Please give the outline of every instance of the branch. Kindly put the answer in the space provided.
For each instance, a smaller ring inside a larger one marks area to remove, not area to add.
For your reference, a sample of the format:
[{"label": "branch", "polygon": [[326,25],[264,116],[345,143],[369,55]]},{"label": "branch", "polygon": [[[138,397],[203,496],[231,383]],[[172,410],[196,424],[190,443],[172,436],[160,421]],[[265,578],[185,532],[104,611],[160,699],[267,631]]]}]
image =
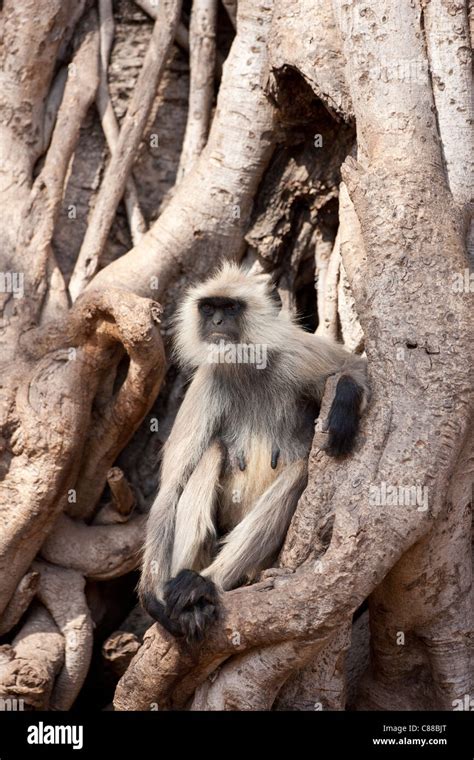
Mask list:
[{"label": "branch", "polygon": [[83,684],[88,671],[92,654],[93,638],[93,626],[84,592],[85,582],[83,576],[73,570],[53,566],[41,561],[34,561],[33,566],[41,575],[38,597],[48,610],[62,634],[64,638],[65,654],[63,667],[56,680],[51,698],[50,709],[57,710],[68,710],[74,702]]},{"label": "branch", "polygon": [[117,467],[113,467],[108,472],[107,479],[112,495],[115,508],[122,516],[128,516],[130,513],[134,505],[134,495],[122,471]]},{"label": "branch", "polygon": [[450,188],[454,199],[464,211],[472,211],[472,189],[474,185],[474,136],[472,126],[473,109],[472,100],[473,85],[472,62],[472,53],[470,44],[469,23],[465,2],[447,6],[440,0],[430,0],[423,4],[423,15],[429,65],[437,119]]},{"label": "branch", "polygon": [[137,568],[140,561],[140,554],[144,538],[144,531],[146,519],[144,515],[140,515],[121,525],[86,525],[82,521],[74,520],[62,514],[41,548],[41,556],[52,564],[74,569],[89,579],[103,581],[121,576]]},{"label": "branch", "polygon": [[474,261],[474,202],[472,189],[474,185],[474,160],[472,39],[474,12],[471,3],[470,16],[465,2],[447,6],[440,0],[430,0],[422,5],[426,43],[437,121],[450,189],[454,200],[460,207],[466,228],[466,237],[472,265]]},{"label": "branch", "polygon": [[214,77],[216,54],[216,30],[217,0],[194,0],[192,7],[190,29],[190,88],[187,123],[177,175],[177,183],[187,174],[204,148],[207,139],[214,92]]},{"label": "branch", "polygon": [[263,647],[230,659],[197,689],[190,710],[288,710],[344,709],[345,689],[344,659],[352,637],[350,620],[345,626],[341,626],[326,644],[322,642],[304,644],[293,641],[270,647]]},{"label": "branch", "polygon": [[[318,283],[318,297],[317,301],[319,322],[316,334],[325,336],[331,340],[336,341],[338,337],[338,287],[340,266],[341,262],[340,247],[340,233],[339,229],[327,262],[325,275],[323,278],[321,269],[319,270]],[[319,246],[317,243],[317,251]],[[319,265],[321,268],[321,261]]]},{"label": "branch", "polygon": [[282,686],[296,669],[303,667],[321,646],[312,644],[303,645],[299,642],[286,642],[274,647],[264,647],[230,659],[220,668],[217,679],[214,675],[197,688],[190,709],[194,711],[224,710],[253,711],[270,710]]},{"label": "branch", "polygon": [[345,184],[341,181],[339,196],[339,226],[338,235],[340,243],[340,251],[344,251],[344,259],[349,269],[348,274],[341,260],[338,293],[338,308],[342,337],[345,345],[350,351],[359,353],[364,347],[364,337],[357,313],[351,287],[363,289],[363,274],[366,263],[366,256],[360,223],[349,195]]},{"label": "branch", "polygon": [[348,651],[351,645],[352,627],[352,620],[348,619],[345,625],[341,625],[324,647],[316,647],[309,653],[309,657],[302,667],[295,668],[283,685],[273,706],[277,710],[346,710],[347,681],[346,662]]},{"label": "branch", "polygon": [[38,573],[33,571],[29,571],[24,575],[3,614],[0,619],[0,636],[8,632],[18,623],[25,612],[28,608],[36,593],[39,583],[40,577]]},{"label": "branch", "polygon": [[[78,476],[76,499],[69,507],[68,512],[73,516],[88,518],[92,515],[106,482],[107,475],[116,458],[128,442],[151,407],[157,395],[166,371],[166,363],[163,343],[157,325],[162,310],[157,303],[130,301],[121,293],[112,290],[105,293],[86,294],[78,305],[78,314],[83,313],[89,323],[102,319],[100,328],[108,342],[116,342],[123,346],[128,355],[129,361],[128,371],[125,379],[117,392],[112,387],[108,398],[101,397],[101,404],[95,413],[94,423],[90,428]],[[106,315],[114,317],[112,324],[105,320]]]},{"label": "branch", "polygon": [[[100,0],[99,5],[100,29],[100,80],[96,98],[96,102],[102,126],[111,155],[117,147],[119,136],[119,127],[108,89],[108,68],[111,50],[114,38],[114,20],[112,6],[112,0]],[[139,205],[136,187],[131,173],[125,187],[124,201],[133,243],[137,243],[146,231],[146,224]]]},{"label": "branch", "polygon": [[[182,22],[179,22],[176,28],[175,36],[175,40],[177,43],[184,51],[189,52],[189,38],[188,31]],[[158,12],[159,2],[156,0],[135,0],[136,4],[144,10],[152,19],[156,20],[158,16]]]},{"label": "branch", "polygon": [[180,289],[188,283],[190,277],[199,278],[215,264],[216,256],[237,257],[243,250],[245,232],[248,224],[256,190],[272,153],[274,143],[273,110],[263,86],[267,63],[266,39],[271,19],[271,8],[269,2],[242,0],[239,6],[239,29],[226,62],[208,142],[194,167],[181,183],[157,221],[134,249],[98,273],[90,285],[90,289],[106,289],[113,285],[152,295],[165,303],[175,303]]},{"label": "branch", "polygon": [[[24,250],[34,252],[34,277],[38,288],[45,288],[47,280],[56,284],[44,309],[44,319],[60,316],[67,308],[67,296],[64,282],[59,288],[57,284],[63,278],[56,263],[51,244],[55,225],[60,208],[69,165],[79,138],[81,125],[94,98],[98,85],[98,66],[99,44],[96,12],[92,10],[81,24],[78,47],[68,70],[68,74],[50,145],[43,168],[33,185],[25,213],[25,220],[20,233],[18,245]],[[46,276],[48,266],[50,277]]]},{"label": "branch", "polygon": [[43,139],[42,153],[46,153],[49,146],[63,97],[66,84],[68,77],[68,68],[64,64],[59,70],[54,79],[48,94],[46,102],[44,118]]},{"label": "branch", "polygon": [[238,5],[237,0],[223,0],[223,4],[226,10],[230,20],[235,29],[237,27],[237,7]]},{"label": "branch", "polygon": [[70,161],[78,142],[81,126],[88,110],[94,99],[99,82],[99,50],[98,21],[95,11],[91,11],[85,18],[79,29],[77,48],[70,65],[49,148],[44,165],[32,188],[32,201],[35,211],[38,197],[45,191],[48,195],[48,203],[43,201],[43,212],[51,206],[50,214],[54,218],[62,198],[65,181]]},{"label": "branch", "polygon": [[89,222],[82,246],[70,281],[69,288],[72,300],[75,300],[97,271],[102,253],[119,203],[124,193],[126,182],[129,176],[156,93],[174,37],[181,9],[181,0],[161,0],[149,47],[120,130],[118,141],[107,168]]},{"label": "branch", "polygon": [[64,639],[47,610],[38,603],[29,614],[25,623],[13,641],[11,646],[0,647],[0,694],[3,699],[23,700],[30,709],[45,710],[49,708],[51,695],[56,678],[64,664]]},{"label": "branch", "polygon": [[141,643],[135,634],[119,630],[110,635],[104,643],[102,647],[102,654],[105,661],[111,668],[113,672],[116,676],[121,677],[126,670],[131,660],[140,647]]},{"label": "branch", "polygon": [[[44,151],[46,126],[45,111],[54,71],[64,43],[68,44],[84,6],[83,0],[48,1],[40,0],[35,6],[34,13],[25,9],[21,3],[5,3],[2,9],[0,21],[3,54],[2,61],[2,86],[0,96],[0,196],[3,213],[1,259],[0,270],[20,272],[24,275],[24,297],[17,300],[3,296],[0,300],[0,312],[3,327],[0,338],[0,353],[7,363],[22,330],[39,320],[46,294],[48,316],[63,312],[68,304],[60,271],[44,238],[51,221],[50,209],[44,203],[37,216],[31,213],[31,190],[36,163]],[[29,245],[35,232],[39,232],[39,246]]]},{"label": "branch", "polygon": [[[2,527],[0,534],[0,614],[4,609],[62,510],[70,505],[67,497],[76,489],[84,495],[84,511],[93,513],[113,460],[132,435],[153,402],[165,372],[164,349],[156,322],[158,306],[129,293],[116,292],[112,289],[105,294],[92,293],[82,298],[65,319],[25,334],[17,351],[16,373],[11,377],[16,405],[15,415],[2,430],[11,459],[9,471],[0,483],[0,501],[8,506],[0,516]],[[124,348],[130,358],[128,373],[119,390],[108,398],[98,418],[97,426],[91,423],[91,409],[104,375],[114,373]],[[97,480],[92,485],[76,481],[82,464],[85,473],[91,472]],[[83,462],[77,452],[84,452]]]},{"label": "branch", "polygon": [[121,677],[126,670],[131,660],[138,650],[141,645],[144,636],[147,630],[153,623],[152,619],[141,606],[136,606],[121,624],[119,630],[113,632],[104,643],[102,649],[102,655],[106,663],[110,665],[115,675]]},{"label": "branch", "polygon": [[93,521],[93,525],[107,525],[128,522],[135,503],[135,498],[132,490],[122,471],[119,467],[111,467],[107,474],[107,480],[112,496],[112,501],[102,506]]},{"label": "branch", "polygon": [[[28,12],[22,4],[13,2],[3,3],[1,22],[2,46],[4,56],[2,60],[3,84],[0,96],[0,109],[3,113],[0,146],[0,164],[4,181],[0,187],[0,194],[12,197],[16,196],[31,185],[34,164],[40,156],[43,149],[43,129],[44,111],[57,57],[63,42],[69,40],[85,2],[73,0],[40,0],[35,4],[34,13]],[[6,118],[11,109],[16,115],[16,119]]]}]

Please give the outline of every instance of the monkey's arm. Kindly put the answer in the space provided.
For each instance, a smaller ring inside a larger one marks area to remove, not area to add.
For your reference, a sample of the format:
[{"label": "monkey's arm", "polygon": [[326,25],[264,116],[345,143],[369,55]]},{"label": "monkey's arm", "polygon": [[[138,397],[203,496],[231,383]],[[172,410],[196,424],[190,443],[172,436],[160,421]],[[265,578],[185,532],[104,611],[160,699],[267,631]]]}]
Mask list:
[{"label": "monkey's arm", "polygon": [[330,455],[339,456],[350,453],[354,445],[359,426],[360,417],[366,406],[370,395],[367,373],[367,361],[362,357],[349,353],[340,345],[311,334],[305,333],[302,339],[300,365],[303,385],[317,401],[321,401],[327,378],[337,373],[341,373],[327,421],[329,437],[326,449]]},{"label": "monkey's arm", "polygon": [[198,371],[186,394],[165,447],[162,465],[161,484],[159,492],[153,504],[148,518],[142,570],[139,586],[139,592],[142,603],[149,612],[158,619],[161,612],[160,601],[163,597],[163,586],[170,577],[175,543],[175,525],[178,506],[183,493],[190,490],[186,487],[211,440],[216,419],[209,412],[210,404],[205,414],[210,391],[203,376]]},{"label": "monkey's arm", "polygon": [[[174,635],[186,635],[188,639],[197,639],[207,626],[217,615],[217,592],[212,584],[195,572],[208,564],[215,544],[216,532],[213,519],[223,456],[222,446],[216,441],[204,453],[200,461],[190,477],[182,493],[177,506],[173,537],[167,550],[171,553],[171,562],[166,563],[166,578],[161,579],[153,594],[149,596],[145,605],[152,616]],[[172,576],[177,576],[180,594],[184,593],[189,602],[199,598],[203,602],[194,608],[186,609],[180,608],[178,615],[169,603],[169,585],[176,589],[176,579],[169,581]]]},{"label": "monkey's arm", "polygon": [[175,531],[175,539],[172,552],[171,571],[171,576],[175,576],[179,571],[185,568],[196,570],[200,570],[208,564],[213,553],[217,536],[214,520],[217,495],[223,460],[223,447],[217,440],[205,451],[199,463],[190,477],[178,503],[176,514]]}]

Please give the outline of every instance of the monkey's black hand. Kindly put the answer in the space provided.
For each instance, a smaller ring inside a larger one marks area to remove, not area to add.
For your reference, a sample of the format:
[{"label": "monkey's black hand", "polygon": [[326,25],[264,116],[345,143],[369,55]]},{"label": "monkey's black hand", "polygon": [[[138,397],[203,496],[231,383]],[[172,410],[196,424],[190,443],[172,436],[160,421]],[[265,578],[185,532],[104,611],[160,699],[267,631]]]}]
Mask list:
[{"label": "monkey's black hand", "polygon": [[219,597],[217,588],[212,581],[191,570],[181,570],[177,576],[166,583],[164,591],[165,613],[172,623],[178,626],[182,635],[184,635],[188,643],[191,643],[202,640],[210,624],[217,618]]},{"label": "monkey's black hand", "polygon": [[335,394],[328,417],[328,425],[329,439],[326,449],[327,453],[335,457],[343,456],[349,453],[353,448],[359,427],[360,409],[362,398],[362,388],[349,376],[343,374],[338,381]]},{"label": "monkey's black hand", "polygon": [[154,618],[159,624],[175,637],[182,635],[180,627],[176,623],[169,619],[166,613],[164,604],[153,594],[149,593],[143,596],[142,601],[143,606],[150,616]]}]

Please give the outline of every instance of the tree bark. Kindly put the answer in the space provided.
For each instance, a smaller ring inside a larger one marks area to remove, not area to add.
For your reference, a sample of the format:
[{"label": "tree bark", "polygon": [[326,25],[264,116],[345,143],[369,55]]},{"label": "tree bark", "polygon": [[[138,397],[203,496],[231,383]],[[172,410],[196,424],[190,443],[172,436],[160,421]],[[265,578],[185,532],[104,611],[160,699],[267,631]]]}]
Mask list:
[{"label": "tree bark", "polygon": [[[465,656],[459,657],[457,676],[447,689],[445,657],[451,645],[466,652],[467,640],[462,609],[471,578],[462,567],[467,553],[449,555],[457,576],[467,579],[460,587],[438,562],[434,550],[439,535],[449,534],[452,547],[460,514],[467,510],[467,494],[454,506],[446,498],[472,419],[472,314],[465,299],[445,287],[466,265],[463,228],[444,173],[428,70],[414,82],[394,78],[381,85],[378,74],[394,46],[401,58],[422,53],[417,10],[406,7],[400,19],[395,8],[373,2],[358,20],[360,35],[349,34],[348,8],[339,7],[348,81],[356,119],[359,158],[346,160],[343,175],[361,227],[364,246],[358,258],[347,256],[342,245],[342,257],[353,291],[365,336],[374,398],[364,426],[366,440],[349,464],[340,469],[314,446],[310,459],[309,482],[296,513],[282,558],[299,569],[286,580],[276,580],[270,590],[264,583],[226,594],[226,617],[202,647],[195,662],[155,626],[118,686],[115,702],[117,709],[146,709],[153,700],[163,707],[182,705],[216,666],[236,653],[212,687],[209,703],[199,698],[200,708],[231,702],[234,709],[244,709],[247,704],[267,704],[265,690],[252,679],[252,655],[244,655],[248,681],[241,679],[236,689],[236,673],[241,673],[242,653],[256,647],[276,645],[266,656],[282,677],[268,667],[282,685],[287,675],[276,648],[291,640],[318,645],[320,650],[346,625],[357,606],[379,586],[385,599],[393,567],[407,568],[412,581],[410,552],[416,552],[443,576],[444,594],[415,611],[409,627],[428,631],[423,647],[436,653],[430,659],[436,704],[444,709],[465,692],[468,675]],[[382,493],[383,484],[405,488],[421,488],[427,504],[371,504],[371,492]],[[314,567],[314,548],[320,528],[327,526],[329,501],[336,505],[330,545]],[[396,589],[402,596],[408,580],[397,578]],[[395,134],[390,117],[395,112],[400,127]],[[446,647],[434,644],[448,634]],[[291,648],[283,655],[289,662],[293,656]],[[360,77],[362,54],[366,63]],[[405,319],[394,319],[401,309]],[[231,638],[238,631],[238,646]],[[446,615],[451,625],[442,626]]]},{"label": "tree bark", "polygon": [[[450,709],[472,689],[472,487],[474,470],[472,288],[467,252],[472,244],[471,44],[467,3],[372,0],[243,0],[224,3],[227,13],[218,13],[215,0],[193,0],[189,34],[178,2],[139,2],[154,24],[132,2],[4,2],[1,17],[0,196],[4,213],[0,228],[1,389],[0,402],[0,697],[21,698],[33,709],[69,709],[81,693],[90,670],[94,636],[101,642],[104,668],[118,679],[115,709],[238,710]],[[273,273],[283,304],[300,317],[303,325],[368,356],[372,396],[352,458],[337,462],[326,456],[327,418],[338,377],[328,379],[308,465],[308,479],[277,563],[253,584],[224,594],[222,616],[198,649],[186,647],[136,610],[132,592],[125,603],[119,590],[135,582],[147,510],[156,489],[159,456],[188,379],[176,369],[168,349],[174,310],[188,284],[202,278],[224,257]],[[116,606],[122,616],[100,626]]]}]

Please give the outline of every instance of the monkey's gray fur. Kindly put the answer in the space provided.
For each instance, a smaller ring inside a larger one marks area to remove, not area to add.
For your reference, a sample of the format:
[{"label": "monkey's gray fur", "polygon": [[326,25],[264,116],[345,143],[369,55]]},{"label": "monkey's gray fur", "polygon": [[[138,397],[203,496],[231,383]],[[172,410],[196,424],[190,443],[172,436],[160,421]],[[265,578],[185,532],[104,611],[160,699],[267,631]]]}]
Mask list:
[{"label": "monkey's gray fur", "polygon": [[[368,396],[365,360],[347,353],[342,347],[302,330],[272,297],[270,276],[247,273],[235,264],[224,264],[214,276],[189,292],[179,312],[176,347],[179,361],[195,371],[164,450],[161,475],[161,486],[149,516],[139,592],[144,607],[172,633],[185,636],[188,640],[199,639],[217,615],[219,593],[250,579],[273,562],[280,549],[307,478],[307,459],[325,382],[329,375],[343,371],[329,417],[329,451],[336,455],[350,452]],[[265,347],[266,364],[214,362],[216,343],[228,349],[229,343]]]}]

